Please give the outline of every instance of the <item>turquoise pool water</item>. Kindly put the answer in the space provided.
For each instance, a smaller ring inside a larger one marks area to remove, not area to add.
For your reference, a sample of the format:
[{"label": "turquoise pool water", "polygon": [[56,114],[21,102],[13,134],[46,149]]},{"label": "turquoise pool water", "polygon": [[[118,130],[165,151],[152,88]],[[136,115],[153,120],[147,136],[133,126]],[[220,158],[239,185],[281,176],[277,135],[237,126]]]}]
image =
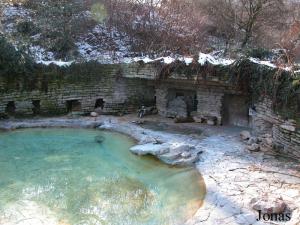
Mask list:
[{"label": "turquoise pool water", "polygon": [[95,130],[81,129],[27,129],[0,133],[0,224],[40,224],[83,225],[106,224],[117,225],[121,224],[135,225],[182,224],[197,211],[201,205],[205,192],[203,181],[197,171],[193,169],[170,167],[150,157],[139,157],[130,153],[129,148],[135,143],[132,139],[120,134]]}]

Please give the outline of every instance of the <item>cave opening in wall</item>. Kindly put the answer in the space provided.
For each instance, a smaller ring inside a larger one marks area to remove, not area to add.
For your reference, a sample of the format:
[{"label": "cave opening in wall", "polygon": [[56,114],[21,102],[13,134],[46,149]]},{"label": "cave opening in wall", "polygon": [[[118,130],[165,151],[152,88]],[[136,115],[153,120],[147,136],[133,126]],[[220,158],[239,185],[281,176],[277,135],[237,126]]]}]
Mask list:
[{"label": "cave opening in wall", "polygon": [[300,118],[300,90],[298,94],[297,92],[297,118]]},{"label": "cave opening in wall", "polygon": [[95,109],[101,109],[101,111],[104,107],[105,101],[104,102],[103,98],[100,98],[96,100],[95,105]]},{"label": "cave opening in wall", "polygon": [[67,103],[67,112],[80,112],[82,110],[81,106],[81,102],[78,100],[67,100],[66,105]]},{"label": "cave opening in wall", "polygon": [[197,95],[195,92],[193,100],[193,107],[192,111],[197,111],[198,103]]},{"label": "cave opening in wall", "polygon": [[197,106],[198,104],[196,91],[192,90],[187,90],[171,89],[168,91],[168,95],[167,100],[168,98],[167,115],[169,117],[190,117],[193,111],[197,111]]},{"label": "cave opening in wall", "polygon": [[32,103],[33,107],[32,110],[34,115],[36,115],[40,114],[40,110],[41,112],[40,107],[40,100],[33,100]]},{"label": "cave opening in wall", "polygon": [[6,106],[5,111],[6,114],[10,116],[16,115],[15,114],[16,109],[15,105],[15,102],[13,101],[9,101]]},{"label": "cave opening in wall", "polygon": [[222,121],[223,125],[232,125],[236,126],[247,127],[249,124],[249,106],[248,106],[246,98],[243,96],[239,96],[231,94],[226,94],[224,95],[223,104],[223,109],[222,114],[223,118]]}]

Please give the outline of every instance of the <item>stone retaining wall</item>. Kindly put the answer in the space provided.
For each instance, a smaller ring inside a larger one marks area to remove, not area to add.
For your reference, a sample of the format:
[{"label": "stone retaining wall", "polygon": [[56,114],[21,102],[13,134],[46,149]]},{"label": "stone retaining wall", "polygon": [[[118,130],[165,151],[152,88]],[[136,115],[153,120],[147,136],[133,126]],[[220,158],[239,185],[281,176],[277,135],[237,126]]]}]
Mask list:
[{"label": "stone retaining wall", "polygon": [[275,125],[273,128],[273,136],[275,143],[276,143],[282,147],[279,150],[286,154],[286,155],[294,157],[300,160],[300,132],[295,130],[294,130],[293,126],[285,124],[281,124],[283,125]]},{"label": "stone retaining wall", "polygon": [[[67,105],[68,101],[77,100],[81,105],[81,112],[87,113],[95,110],[95,106],[97,99],[102,99],[104,102],[102,112],[111,114],[115,113],[132,111],[137,109],[140,105],[145,103],[154,104],[154,87],[152,83],[138,78],[127,78],[120,76],[120,65],[112,66],[101,65],[104,67],[108,67],[95,75],[87,76],[86,79],[69,79],[58,81],[55,79],[49,81],[48,84],[47,91],[42,90],[22,91],[9,90],[6,92],[0,92],[0,114],[5,114],[9,102],[13,102],[16,115],[29,115],[33,114],[33,101],[39,101],[40,113],[48,115],[53,113],[54,115],[66,113],[68,110]],[[7,85],[2,81],[1,85]]]},{"label": "stone retaining wall", "polygon": [[296,122],[292,120],[286,120],[272,110],[272,101],[269,99],[265,99],[257,104],[255,108],[256,108],[256,112],[252,116],[252,126],[253,130],[256,135],[261,135],[267,133],[272,134],[275,146],[273,147],[277,150],[289,156],[291,156],[300,160],[300,132],[296,126]]}]

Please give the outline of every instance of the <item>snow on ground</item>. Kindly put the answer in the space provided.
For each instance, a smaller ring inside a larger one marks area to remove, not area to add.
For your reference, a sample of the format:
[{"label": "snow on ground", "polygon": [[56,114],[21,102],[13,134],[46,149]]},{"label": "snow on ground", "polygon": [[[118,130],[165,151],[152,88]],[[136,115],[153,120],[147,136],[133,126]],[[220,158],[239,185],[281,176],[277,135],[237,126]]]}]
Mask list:
[{"label": "snow on ground", "polygon": [[2,12],[2,22],[4,30],[7,33],[11,33],[15,31],[16,31],[17,20],[18,21],[21,19],[25,20],[30,21],[32,20],[30,11],[22,7],[8,6],[6,8],[5,6]]},{"label": "snow on ground", "polygon": [[78,49],[79,54],[84,61],[97,61],[100,63],[120,63],[126,61],[127,57],[130,53],[131,43],[129,39],[125,33],[119,32],[115,27],[109,28],[100,24],[98,24],[89,32],[84,35],[75,43]]},{"label": "snow on ground", "polygon": [[8,6],[3,9],[3,14],[4,18],[9,19],[11,19],[17,17],[28,17],[30,16],[30,12],[24,8],[22,7]]},{"label": "snow on ground", "polygon": [[30,54],[32,55],[36,62],[42,61],[45,60],[54,60],[54,54],[51,52],[46,50],[42,47],[37,45],[38,46],[30,46],[29,49]]}]

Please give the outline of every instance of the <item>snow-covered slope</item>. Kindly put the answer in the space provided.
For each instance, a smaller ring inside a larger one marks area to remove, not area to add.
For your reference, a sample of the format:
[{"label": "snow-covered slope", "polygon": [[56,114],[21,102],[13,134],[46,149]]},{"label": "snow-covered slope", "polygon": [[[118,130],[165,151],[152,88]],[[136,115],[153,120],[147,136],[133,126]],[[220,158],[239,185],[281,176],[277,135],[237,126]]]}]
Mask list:
[{"label": "snow-covered slope", "polygon": [[[57,58],[55,52],[48,48],[48,44],[43,42],[43,37],[40,32],[25,38],[21,33],[18,33],[17,24],[23,21],[31,21],[32,23],[36,23],[35,12],[20,5],[19,6],[7,5],[3,7],[1,19],[2,27],[1,31],[15,47],[26,46],[29,54],[34,58],[37,63],[41,63],[46,65],[53,64],[60,66],[68,66],[73,63],[80,62],[96,61],[100,63],[110,64],[115,63],[128,63],[140,61],[147,63],[158,61],[167,64],[169,64],[177,60],[184,62],[187,65],[191,64],[194,60],[194,58],[198,58],[197,63],[203,65],[207,63],[214,65],[222,65],[227,66],[233,64],[236,60],[219,56],[213,52],[211,54],[199,53],[198,57],[175,55],[164,57],[159,57],[151,58],[147,56],[140,57],[136,57],[137,53],[132,52],[132,43],[135,41],[127,35],[114,27],[107,27],[104,23],[99,23],[92,27],[87,28],[81,35],[74,37],[77,55],[72,58]],[[273,62],[266,60],[261,60],[249,57],[249,60],[254,63],[273,68],[279,67]],[[90,11],[82,11],[79,16],[86,19],[91,19],[92,16]],[[290,70],[293,68],[286,66],[281,67],[286,70]]]}]

